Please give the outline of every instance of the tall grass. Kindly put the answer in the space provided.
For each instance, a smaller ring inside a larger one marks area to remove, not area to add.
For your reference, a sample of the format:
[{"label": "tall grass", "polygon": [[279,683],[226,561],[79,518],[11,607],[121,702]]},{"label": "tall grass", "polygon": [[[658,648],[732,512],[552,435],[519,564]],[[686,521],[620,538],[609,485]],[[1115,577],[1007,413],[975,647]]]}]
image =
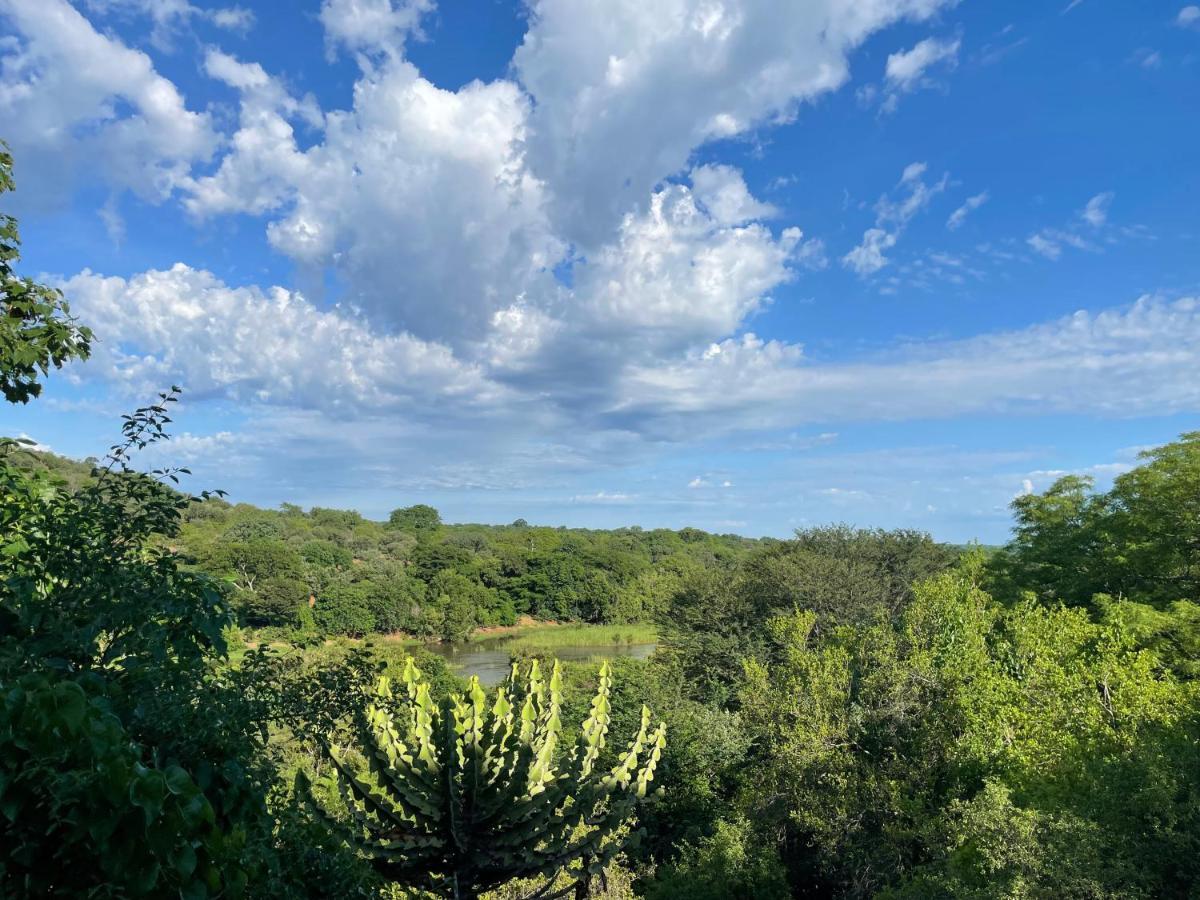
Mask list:
[{"label": "tall grass", "polygon": [[570,647],[595,647],[655,643],[658,635],[652,624],[628,624],[623,625],[581,625],[533,626],[516,632],[504,640],[503,647],[510,650],[551,650]]}]

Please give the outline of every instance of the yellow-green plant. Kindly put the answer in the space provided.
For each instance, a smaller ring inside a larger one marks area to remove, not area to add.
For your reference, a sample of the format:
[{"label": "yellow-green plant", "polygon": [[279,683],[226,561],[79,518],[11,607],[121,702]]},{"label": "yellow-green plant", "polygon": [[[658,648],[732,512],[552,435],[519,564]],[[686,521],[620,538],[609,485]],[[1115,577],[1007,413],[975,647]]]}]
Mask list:
[{"label": "yellow-green plant", "polygon": [[[638,800],[646,795],[665,744],[665,724],[652,727],[650,711],[643,706],[640,728],[611,770],[596,767],[609,732],[611,672],[607,662],[600,667],[599,686],[577,741],[568,748],[563,740],[561,670],[557,661],[547,682],[535,659],[522,677],[517,664],[491,700],[474,677],[466,693],[453,695],[439,705],[410,657],[398,685],[381,677],[371,702],[354,717],[355,747],[342,747],[327,739],[320,742],[343,803],[338,811],[317,800],[302,774],[299,787],[323,819],[392,881],[453,898],[473,898],[514,878],[544,877],[545,885],[533,895],[546,898],[585,888],[623,846],[622,829]],[[550,886],[563,871],[572,876],[572,887],[552,891]]]}]

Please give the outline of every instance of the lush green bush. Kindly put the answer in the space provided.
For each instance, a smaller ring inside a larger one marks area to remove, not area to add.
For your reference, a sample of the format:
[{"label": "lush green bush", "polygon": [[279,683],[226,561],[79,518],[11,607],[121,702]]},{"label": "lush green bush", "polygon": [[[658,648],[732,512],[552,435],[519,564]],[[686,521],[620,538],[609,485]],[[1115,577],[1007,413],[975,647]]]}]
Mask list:
[{"label": "lush green bush", "polygon": [[239,867],[241,837],[218,828],[213,807],[191,775],[177,764],[157,767],[150,752],[132,739],[108,705],[100,678],[72,680],[53,675],[27,675],[5,685],[0,704],[0,894],[6,897],[167,896],[197,897],[242,896],[248,877]]},{"label": "lush green bush", "polygon": [[[774,825],[784,837],[794,889],[810,884],[844,896],[868,896],[887,888],[920,892],[932,885],[948,886],[940,896],[969,896],[1011,880],[1015,892],[978,896],[1176,896],[1182,885],[1200,884],[1200,862],[1194,851],[1200,831],[1200,771],[1194,764],[1200,733],[1196,683],[1181,682],[1122,628],[1092,621],[1086,612],[1025,603],[1009,609],[996,604],[964,575],[946,575],[917,587],[915,599],[895,623],[842,627],[818,636],[811,611],[777,619],[773,627],[784,649],[782,660],[767,667],[751,661],[741,694],[743,718],[756,743],[745,796],[749,818]],[[1007,835],[1004,847],[988,837],[995,830]]]}]

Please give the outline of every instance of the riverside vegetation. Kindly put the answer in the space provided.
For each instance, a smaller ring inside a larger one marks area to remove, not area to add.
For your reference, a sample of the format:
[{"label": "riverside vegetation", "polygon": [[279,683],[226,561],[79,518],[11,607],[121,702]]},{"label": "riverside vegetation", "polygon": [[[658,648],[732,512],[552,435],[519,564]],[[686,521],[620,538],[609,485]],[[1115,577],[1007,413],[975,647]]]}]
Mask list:
[{"label": "riverside vegetation", "polygon": [[[136,451],[168,437],[174,389],[125,419],[121,438],[104,459],[75,464],[8,440],[0,448],[0,897],[577,897],[1194,898],[1200,883],[1200,432],[1147,453],[1105,493],[1073,475],[1014,502],[1014,540],[998,551],[945,547],[922,534],[821,527],[782,541],[750,541],[691,530],[590,532],[527,526],[445,526],[428,506],[402,507],[384,524],[335,510],[261,510],[179,490],[185,470],[137,471]],[[660,647],[650,659],[556,666],[544,642],[517,647],[514,676],[491,695],[462,680],[420,645],[526,617],[656,630]],[[7,402],[31,402],[56,366],[88,357],[91,337],[56,291],[17,276],[17,223],[0,220],[0,380]],[[11,186],[10,159],[0,154],[0,188]]]}]

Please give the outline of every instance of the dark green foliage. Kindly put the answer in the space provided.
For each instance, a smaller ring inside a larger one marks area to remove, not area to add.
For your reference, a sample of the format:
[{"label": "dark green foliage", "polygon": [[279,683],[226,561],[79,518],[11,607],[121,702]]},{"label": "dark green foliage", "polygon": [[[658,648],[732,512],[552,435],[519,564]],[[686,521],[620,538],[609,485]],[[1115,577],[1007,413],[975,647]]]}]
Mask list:
[{"label": "dark green foliage", "polygon": [[[237,895],[248,877],[266,878],[270,867],[270,826],[263,800],[270,767],[261,755],[267,713],[254,694],[262,676],[243,683],[236,673],[214,667],[225,652],[224,631],[232,622],[223,591],[205,576],[183,571],[161,540],[177,533],[180,514],[193,500],[168,487],[177,470],[138,474],[125,464],[135,450],[163,438],[174,391],[124,419],[124,440],[78,490],[9,462],[10,444],[0,447],[0,669],[6,714],[0,733],[0,759],[16,767],[0,783],[0,806],[9,801],[23,812],[0,821],[0,867],[8,874],[5,896],[162,894],[168,884],[186,896]],[[70,854],[71,866],[45,868],[55,854]],[[58,835],[63,844],[37,842],[36,833]],[[100,859],[110,846],[113,860]]]},{"label": "dark green foliage", "polygon": [[304,582],[285,576],[270,576],[256,583],[254,591],[240,590],[234,596],[234,600],[243,621],[252,626],[296,625],[299,607],[307,604],[310,594],[308,586]]},{"label": "dark green foliage", "polygon": [[160,768],[147,761],[149,754],[131,738],[102,695],[88,694],[102,685],[96,680],[75,681],[48,674],[26,675],[7,685],[0,697],[0,813],[0,895],[7,897],[158,896],[207,897],[223,888],[234,897],[242,892],[247,876],[229,864],[239,848],[217,829],[213,807],[188,772],[176,764]]},{"label": "dark green foliage", "polygon": [[913,585],[946,570],[959,554],[933,541],[927,533],[908,530],[862,530],[840,525],[799,531],[793,541],[774,543],[748,559],[742,573],[742,590],[752,593],[762,608],[780,610],[795,608],[816,612],[819,623],[860,624],[880,616],[895,616],[911,598]]},{"label": "dark green foliage", "polygon": [[749,823],[742,820],[734,822],[719,821],[712,835],[693,843],[681,843],[677,858],[663,868],[645,887],[644,895],[651,900],[672,900],[685,897],[689,900],[784,900],[791,896],[783,868],[773,846],[764,842]]},{"label": "dark green foliage", "polygon": [[316,623],[325,633],[355,636],[361,636],[376,630],[376,619],[370,605],[366,584],[340,581],[331,585],[322,595],[313,609]]},{"label": "dark green foliage", "polygon": [[658,617],[663,643],[682,668],[686,680],[698,689],[697,696],[723,702],[730,700],[732,687],[740,676],[744,658],[772,659],[777,649],[765,622],[796,609],[814,612],[818,630],[839,623],[860,623],[896,615],[910,598],[913,584],[947,569],[958,555],[935,543],[927,534],[909,531],[854,530],[842,525],[799,532],[793,541],[767,543],[749,556],[735,572],[702,571],[685,580]]},{"label": "dark green foliage", "polygon": [[[685,576],[723,567],[742,556],[758,542],[734,537],[718,537],[694,530],[687,543],[674,532],[627,529],[605,532],[513,526],[441,525],[433,530],[411,531],[330,509],[266,511],[248,505],[189,506],[177,544],[199,569],[225,578],[238,589],[234,599],[243,622],[249,625],[292,625],[291,607],[253,596],[266,578],[305,583],[315,602],[313,613],[325,633],[356,635],[369,627],[386,632],[403,631],[419,637],[459,640],[480,626],[512,625],[524,615],[547,620],[607,623],[645,622],[665,606]],[[47,453],[30,457],[59,462]],[[330,607],[345,603],[351,608],[341,612]]]},{"label": "dark green foliage", "polygon": [[394,510],[390,514],[388,523],[390,527],[422,535],[426,534],[435,530],[441,525],[441,517],[437,510],[430,506],[423,504]]},{"label": "dark green foliage", "polygon": [[[20,240],[17,222],[12,216],[0,214],[0,392],[8,402],[24,403],[40,395],[42,388],[39,378],[73,359],[88,359],[93,333],[71,317],[69,306],[60,291],[16,275],[13,268],[20,258]],[[13,161],[6,144],[0,141],[0,196],[14,189]]]},{"label": "dark green foliage", "polygon": [[353,559],[353,555],[348,549],[328,541],[313,540],[304,542],[299,549],[300,554],[306,563],[312,566],[323,569],[343,570],[349,568]]},{"label": "dark green foliage", "polygon": [[382,678],[370,704],[357,712],[354,722],[355,748],[366,764],[324,739],[320,743],[334,770],[342,807],[331,810],[319,802],[312,805],[336,831],[392,881],[452,898],[470,898],[516,878],[540,876],[551,881],[562,871],[585,886],[623,846],[620,830],[638,799],[645,796],[665,743],[665,725],[652,730],[649,710],[643,708],[639,730],[611,770],[603,772],[596,763],[606,744],[610,717],[608,665],[601,666],[598,689],[576,745],[560,758],[558,747],[563,737],[561,672],[557,663],[547,683],[534,660],[523,680],[516,669],[490,702],[474,677],[466,693],[450,696],[439,705],[411,659],[396,689]]}]

